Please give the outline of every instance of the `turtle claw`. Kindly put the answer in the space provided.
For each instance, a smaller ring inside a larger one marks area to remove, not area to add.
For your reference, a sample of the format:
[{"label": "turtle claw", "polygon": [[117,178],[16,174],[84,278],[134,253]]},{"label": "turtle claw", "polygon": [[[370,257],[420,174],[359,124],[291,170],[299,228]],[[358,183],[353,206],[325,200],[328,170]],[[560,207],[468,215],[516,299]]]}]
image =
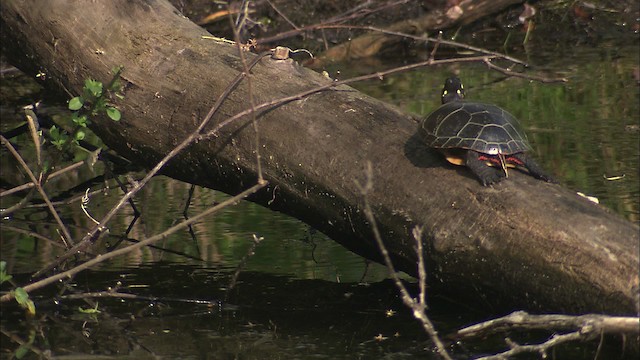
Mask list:
[{"label": "turtle claw", "polygon": [[498,183],[507,177],[503,170],[488,166],[487,166],[485,162],[479,159],[479,153],[469,150],[465,156],[465,164],[471,171],[479,180],[483,186],[489,186]]},{"label": "turtle claw", "polygon": [[[488,186],[499,183],[500,182],[506,178],[504,172],[500,171],[493,171],[494,174],[491,176],[485,176],[484,178],[480,178],[484,186]],[[497,170],[495,169],[491,169],[490,167],[490,170]]]},{"label": "turtle claw", "polygon": [[506,178],[506,177],[503,171],[497,171],[497,169],[492,168],[485,165],[485,167],[490,171],[485,171],[480,174],[475,174],[480,180],[483,186],[488,186],[496,184],[500,182]]}]

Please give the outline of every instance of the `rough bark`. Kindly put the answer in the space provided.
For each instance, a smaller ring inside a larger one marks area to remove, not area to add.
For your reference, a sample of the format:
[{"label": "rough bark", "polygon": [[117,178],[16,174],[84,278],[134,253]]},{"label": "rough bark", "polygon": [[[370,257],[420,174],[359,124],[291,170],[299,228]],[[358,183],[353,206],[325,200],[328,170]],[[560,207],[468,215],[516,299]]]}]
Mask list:
[{"label": "rough bark", "polygon": [[[354,180],[363,181],[367,161],[373,164],[373,191],[368,195],[385,240],[398,268],[416,274],[411,228],[424,225],[431,295],[443,289],[449,296],[476,297],[476,302],[493,305],[505,301],[527,310],[553,310],[567,313],[600,312],[612,314],[635,314],[638,291],[638,227],[560,186],[548,184],[513,171],[504,183],[484,189],[464,168],[447,166],[439,155],[425,147],[416,136],[417,123],[414,118],[348,87],[342,86],[264,112],[258,118],[260,154],[268,188],[250,200],[303,220],[359,254],[376,258],[378,253],[361,209],[362,197]],[[200,38],[207,33],[183,17],[166,1],[2,1],[0,6],[2,25],[2,46],[5,54],[24,70],[45,72],[48,83],[79,95],[85,78],[92,77],[107,83],[113,66],[124,65],[125,99],[117,102],[124,116],[119,123],[102,117],[94,121],[93,128],[112,149],[141,164],[154,164],[192,130],[242,67],[234,46]],[[217,137],[197,143],[167,165],[166,173],[179,179],[235,194],[256,182],[256,134],[248,116],[221,130]],[[251,77],[256,104],[286,96],[327,83],[327,79],[288,60],[264,59],[255,67]],[[246,80],[227,98],[211,126],[249,107]]]}]

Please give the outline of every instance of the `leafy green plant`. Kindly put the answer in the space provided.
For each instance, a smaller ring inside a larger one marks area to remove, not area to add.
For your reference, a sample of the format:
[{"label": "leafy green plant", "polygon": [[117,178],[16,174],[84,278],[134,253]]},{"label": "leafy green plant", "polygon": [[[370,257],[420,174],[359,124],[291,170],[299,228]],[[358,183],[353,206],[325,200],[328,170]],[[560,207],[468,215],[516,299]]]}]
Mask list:
[{"label": "leafy green plant", "polygon": [[73,111],[71,118],[74,128],[71,134],[60,128],[52,127],[49,133],[52,144],[61,150],[68,144],[72,143],[76,145],[86,137],[87,129],[91,122],[90,118],[104,113],[115,122],[121,120],[121,112],[109,101],[110,95],[122,99],[120,77],[123,67],[120,66],[113,69],[114,78],[105,86],[99,81],[92,79],[86,79],[83,88],[82,95],[74,97],[69,101],[68,106],[69,110]]},{"label": "leafy green plant", "polygon": [[12,279],[12,276],[6,273],[6,261],[0,261],[0,284],[1,284]]}]

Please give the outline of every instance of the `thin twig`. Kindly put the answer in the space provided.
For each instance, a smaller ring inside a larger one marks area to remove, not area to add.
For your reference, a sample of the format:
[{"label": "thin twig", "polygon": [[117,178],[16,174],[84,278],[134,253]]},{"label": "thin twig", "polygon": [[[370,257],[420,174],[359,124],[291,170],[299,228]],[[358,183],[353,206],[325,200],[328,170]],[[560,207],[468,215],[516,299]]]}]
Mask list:
[{"label": "thin twig", "polygon": [[595,314],[588,314],[576,316],[551,314],[543,315],[532,315],[522,311],[516,311],[506,316],[490,320],[463,328],[457,331],[456,338],[465,338],[483,336],[503,331],[517,329],[531,330],[536,329],[556,330],[569,329],[573,329],[585,327],[595,327],[606,333],[613,332],[619,332],[636,333],[640,332],[640,318],[636,317],[620,317]]},{"label": "thin twig", "polygon": [[[59,264],[83,249],[105,231],[107,224],[124,205],[126,203],[156,175],[169,161],[187,147],[200,138],[200,131],[206,126],[228,96],[237,86],[247,74],[241,71],[218,98],[198,127],[185,139],[160,160],[141,180],[137,182],[101,220],[82,240],[71,249],[62,255],[46,268],[41,269],[38,273],[40,274],[45,272]],[[253,59],[249,66],[251,68],[263,57],[269,55],[271,52],[266,52]]]},{"label": "thin twig", "polygon": [[563,77],[561,78],[549,78],[541,76],[536,75],[532,75],[515,72],[511,70],[500,67],[494,64],[488,59],[483,62],[490,68],[497,71],[509,76],[519,77],[537,81],[544,83],[563,82],[568,82],[568,79]]},{"label": "thin twig", "polygon": [[285,21],[295,29],[299,29],[300,28],[296,25],[283,13],[269,0],[266,0],[270,7],[274,9]]},{"label": "thin twig", "polygon": [[[235,42],[243,68],[243,70],[247,78],[247,94],[251,111],[252,122],[255,134],[255,146],[256,160],[258,179],[258,183],[264,182],[262,171],[259,141],[259,130],[256,117],[255,106],[255,100],[253,94],[253,83],[251,80],[250,68],[247,64],[245,53],[242,48],[239,30],[239,28],[232,26],[234,34]],[[229,16],[230,23],[233,24],[233,18],[231,14]]]},{"label": "thin twig", "polygon": [[577,316],[563,315],[531,315],[523,311],[517,311],[503,317],[487,321],[458,330],[454,337],[459,339],[463,338],[484,337],[490,334],[506,331],[513,331],[518,329],[527,330],[537,329],[550,331],[557,330],[573,329],[575,330],[564,334],[555,334],[547,340],[538,344],[521,345],[508,338],[504,338],[510,349],[496,354],[479,358],[483,360],[497,360],[524,353],[535,353],[544,355],[552,348],[560,344],[575,341],[587,341],[592,340],[606,333],[631,334],[637,336],[640,331],[640,317],[619,317],[595,314],[590,314]]},{"label": "thin twig", "polygon": [[255,250],[260,243],[265,238],[261,237],[256,236],[258,235],[253,234],[253,242],[251,246],[240,261],[237,266],[227,288],[227,297],[231,289],[232,290],[235,286],[241,271],[243,270],[250,257],[251,257],[255,254]]},{"label": "thin twig", "polygon": [[[65,168],[59,170],[52,173],[47,177],[47,181],[51,180],[54,178],[67,172],[75,169],[83,165],[85,161],[79,161],[75,163],[65,167]],[[13,193],[32,188],[35,186],[33,182],[29,182],[15,187],[2,192],[0,192],[0,197],[1,197],[13,194]]]},{"label": "thin twig", "polygon": [[54,240],[44,236],[36,232],[24,229],[10,225],[6,224],[3,224],[2,227],[3,230],[8,230],[27,235],[27,236],[39,239],[46,241],[52,245],[56,247],[63,248],[64,250],[65,246],[57,242]]},{"label": "thin twig", "polygon": [[560,335],[561,334],[555,334],[548,340],[542,343],[533,345],[521,345],[509,340],[509,345],[512,349],[493,355],[480,357],[475,360],[504,360],[516,355],[526,353],[535,353],[540,354],[542,358],[548,358],[547,351],[551,348],[560,344],[573,341],[586,340],[586,338],[578,331],[569,333]]},{"label": "thin twig", "polygon": [[443,34],[441,30],[438,34],[437,41],[436,41],[432,50],[429,57],[430,60],[435,60],[435,55],[440,44],[441,43]]},{"label": "thin twig", "polygon": [[[429,66],[453,63],[468,62],[481,62],[488,58],[492,58],[492,56],[473,56],[454,59],[430,60],[395,68],[388,70],[359,76],[347,79],[332,82],[325,85],[316,87],[290,96],[284,97],[269,101],[263,103],[255,106],[256,111],[268,110],[296,100],[299,100],[314,94],[339,86],[353,83],[365,80],[376,79],[381,79],[388,75],[404,72],[422,67]],[[219,123],[216,127],[201,135],[197,140],[202,141],[216,135],[222,128],[244,116],[251,114],[254,110],[249,109],[240,112]]]},{"label": "thin twig", "polygon": [[416,242],[416,253],[418,257],[418,267],[419,283],[420,291],[419,298],[419,302],[426,305],[426,299],[425,301],[426,291],[426,282],[427,280],[425,266],[423,250],[423,241],[422,243],[423,235],[423,228],[418,226],[413,229],[412,234]]},{"label": "thin twig", "polygon": [[[365,185],[363,185],[356,181],[356,185],[359,189],[363,198],[364,208],[364,213],[371,226],[375,240],[383,257],[386,266],[390,275],[401,294],[402,299],[405,305],[412,310],[413,316],[421,322],[425,331],[429,336],[436,347],[436,350],[440,357],[446,360],[452,360],[437,332],[432,322],[425,313],[426,303],[424,303],[426,282],[424,270],[420,271],[421,293],[418,302],[412,297],[398,276],[388,252],[380,234],[374,214],[368,201],[368,195],[373,189],[373,182],[372,177],[373,172],[371,162],[367,162]],[[424,269],[423,257],[419,255],[419,260],[423,263],[418,265]],[[421,235],[421,230],[414,231],[414,236]],[[417,237],[416,241],[421,243],[422,239]],[[421,245],[417,246],[421,249]]]},{"label": "thin twig", "polygon": [[497,52],[477,47],[454,41],[435,38],[427,36],[420,36],[411,34],[388,30],[372,26],[349,25],[335,24],[316,24],[300,28],[300,29],[287,31],[270,38],[257,39],[257,43],[262,44],[280,40],[284,37],[294,36],[301,32],[313,30],[326,29],[349,29],[364,30],[411,39],[416,41],[431,42],[439,42],[442,44],[483,54],[499,57],[521,65],[528,66],[525,62],[519,59]]},{"label": "thin twig", "polygon": [[6,217],[10,216],[15,212],[27,206],[27,205],[31,200],[33,196],[35,193],[35,189],[31,189],[22,199],[8,208],[6,208],[0,209],[0,213],[2,217]]},{"label": "thin twig", "polygon": [[[21,288],[27,293],[63,279],[71,278],[81,271],[88,269],[106,260],[119,256],[148,245],[165,238],[189,225],[199,221],[209,215],[217,212],[253,194],[264,187],[266,183],[262,184],[257,184],[230,198],[214,206],[191,218],[171,227],[159,234],[155,235],[137,243],[100,255],[84,263],[66,271],[27,285]],[[5,302],[14,298],[14,293],[10,292],[0,297],[0,302]]]},{"label": "thin twig", "polygon": [[56,209],[51,203],[46,193],[33,173],[24,160],[21,156],[9,141],[4,136],[0,135],[0,139],[2,143],[12,154],[20,164],[34,184],[37,190],[40,194],[47,205],[52,215],[58,224],[63,235],[63,240],[66,244],[69,247],[74,244],[73,240],[66,226],[62,221],[58,214]]}]

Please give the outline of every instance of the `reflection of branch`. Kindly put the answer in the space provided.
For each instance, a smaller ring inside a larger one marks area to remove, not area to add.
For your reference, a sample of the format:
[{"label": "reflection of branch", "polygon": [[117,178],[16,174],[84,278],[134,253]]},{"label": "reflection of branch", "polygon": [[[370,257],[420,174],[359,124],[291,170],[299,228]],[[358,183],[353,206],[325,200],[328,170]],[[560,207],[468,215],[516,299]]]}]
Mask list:
[{"label": "reflection of branch", "polygon": [[234,273],[227,287],[227,294],[235,287],[236,283],[241,271],[243,270],[249,258],[255,254],[255,250],[259,244],[265,238],[259,237],[253,234],[253,242],[251,246],[243,257],[238,264]]},{"label": "reflection of branch", "polygon": [[[134,244],[98,256],[88,261],[69,270],[30,284],[23,287],[26,292],[35,290],[60,280],[72,277],[78,273],[106,260],[122,255],[131,251],[148,245],[159,240],[164,239],[168,236],[184,228],[190,224],[197,222],[208,216],[236,203],[266,186],[266,182],[263,184],[257,184],[234,196],[212,207],[193,217],[167,229],[161,233]],[[4,302],[13,299],[15,293],[11,292],[0,297],[0,302]]]},{"label": "reflection of branch", "polygon": [[69,246],[73,244],[73,240],[66,226],[58,215],[57,211],[51,203],[46,193],[42,187],[39,180],[37,180],[35,176],[24,160],[9,141],[4,136],[0,135],[0,139],[2,143],[12,154],[20,164],[27,174],[47,205],[52,215],[58,224],[62,233],[63,237],[63,241]]},{"label": "reflection of branch", "polygon": [[145,301],[160,302],[176,302],[196,304],[202,304],[212,306],[218,306],[221,302],[218,300],[203,300],[180,298],[160,297],[139,295],[121,292],[115,289],[105,291],[97,292],[81,293],[64,295],[57,297],[60,299],[78,299],[101,298],[114,298]]},{"label": "reflection of branch", "polygon": [[2,227],[3,230],[8,230],[27,235],[27,236],[43,240],[47,242],[51,245],[62,249],[65,249],[64,245],[63,245],[58,242],[54,240],[44,236],[36,232],[16,227],[11,225],[5,224],[3,224]]},{"label": "reflection of branch", "polygon": [[545,354],[551,348],[557,345],[571,341],[588,341],[608,333],[632,334],[637,337],[640,332],[640,317],[617,317],[591,314],[578,316],[560,315],[531,315],[523,311],[517,311],[506,316],[470,326],[459,330],[454,336],[458,338],[472,338],[509,330],[520,329],[533,330],[531,329],[548,330],[575,329],[575,331],[563,334],[555,334],[549,339],[539,344],[527,345],[521,345],[508,338],[504,338],[511,349],[498,354],[480,358],[484,360],[502,359],[506,357],[524,353],[534,353]]},{"label": "reflection of branch", "polygon": [[[83,165],[85,161],[79,161],[64,168],[51,173],[47,178],[47,180],[51,180],[54,178],[67,172],[75,169]],[[30,182],[7,190],[0,193],[0,197],[8,195],[24,190],[29,189],[35,186],[33,182]]]},{"label": "reflection of branch", "polygon": [[380,250],[390,275],[401,294],[404,304],[413,311],[413,316],[421,322],[425,330],[437,348],[437,352],[443,359],[450,360],[452,359],[448,353],[445,346],[439,337],[435,328],[425,312],[427,306],[425,301],[426,285],[426,273],[424,269],[424,261],[422,253],[422,229],[418,228],[414,229],[413,234],[417,244],[416,251],[418,252],[419,268],[420,294],[418,300],[413,298],[399,278],[378,229],[373,211],[370,206],[367,196],[373,189],[372,174],[372,165],[368,161],[366,172],[366,181],[364,185],[356,182],[359,189],[363,197],[364,207],[363,211],[367,219],[371,224],[374,238]]},{"label": "reflection of branch", "polygon": [[[35,189],[31,189],[21,200],[11,206],[7,208],[4,208],[0,211],[2,211],[2,216],[4,217],[8,217],[10,216],[15,212],[22,209],[23,208],[30,202],[35,192]],[[28,184],[32,184],[34,183],[30,183]]]}]

